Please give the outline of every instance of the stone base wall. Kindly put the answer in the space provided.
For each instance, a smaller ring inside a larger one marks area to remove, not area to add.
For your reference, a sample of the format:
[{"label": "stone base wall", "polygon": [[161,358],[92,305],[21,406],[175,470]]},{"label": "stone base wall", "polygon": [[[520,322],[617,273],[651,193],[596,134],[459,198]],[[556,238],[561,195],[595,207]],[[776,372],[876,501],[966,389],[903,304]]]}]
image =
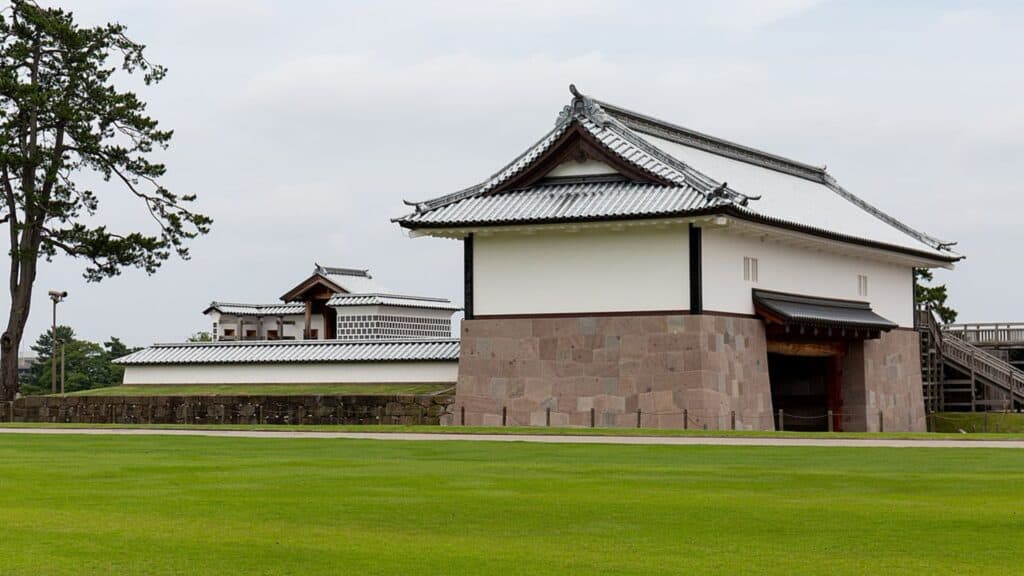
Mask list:
[{"label": "stone base wall", "polygon": [[149,423],[192,424],[438,424],[442,418],[450,416],[454,398],[450,395],[347,395],[343,396],[148,396],[132,397],[70,396],[66,397],[46,396],[27,397],[0,404],[0,421],[71,423],[107,423],[144,424]]},{"label": "stone base wall", "polygon": [[462,424],[471,425],[501,426],[510,425],[590,426],[609,427],[636,427],[639,409],[641,427],[731,429],[734,411],[736,429],[774,429],[763,323],[758,319],[703,315],[640,315],[634,316],[464,320],[455,408],[441,423]]},{"label": "stone base wall", "polygon": [[911,330],[894,330],[883,334],[880,339],[853,343],[843,361],[843,423],[845,431],[879,432],[878,414],[882,413],[882,425],[885,431],[901,431],[924,432],[927,426],[924,406],[920,364],[920,338],[918,332]]}]

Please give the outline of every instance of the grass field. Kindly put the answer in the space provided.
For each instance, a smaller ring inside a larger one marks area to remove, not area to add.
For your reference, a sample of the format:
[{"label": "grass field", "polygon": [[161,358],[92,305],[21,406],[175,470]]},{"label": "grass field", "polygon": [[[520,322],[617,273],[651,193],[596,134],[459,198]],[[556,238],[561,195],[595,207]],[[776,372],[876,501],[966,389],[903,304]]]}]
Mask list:
[{"label": "grass field", "polygon": [[67,396],[226,396],[249,395],[387,395],[410,394],[431,394],[452,388],[452,384],[298,384],[222,385],[213,384],[209,385],[125,385],[87,390],[72,393]]},{"label": "grass field", "polygon": [[983,412],[973,413],[950,413],[934,414],[933,421],[937,432],[957,432],[961,430],[969,434],[980,433],[1008,433],[1019,434],[1024,433],[1024,414],[1019,413]]},{"label": "grass field", "polygon": [[1014,573],[1024,561],[1024,453],[1012,450],[616,446],[325,440],[0,435],[1,574],[8,575],[67,574],[688,574],[969,574]]},{"label": "grass field", "polygon": [[969,441],[976,440],[1024,440],[1024,433],[896,432],[871,433],[848,432],[740,431],[727,430],[631,428],[545,427],[492,427],[470,426],[404,425],[352,425],[314,424],[292,425],[270,424],[149,424],[83,423],[23,422],[0,422],[0,428],[122,429],[185,430],[301,431],[306,432],[416,433],[429,434],[597,436],[646,436],[669,437],[678,436],[709,437],[840,439],[947,440]]}]

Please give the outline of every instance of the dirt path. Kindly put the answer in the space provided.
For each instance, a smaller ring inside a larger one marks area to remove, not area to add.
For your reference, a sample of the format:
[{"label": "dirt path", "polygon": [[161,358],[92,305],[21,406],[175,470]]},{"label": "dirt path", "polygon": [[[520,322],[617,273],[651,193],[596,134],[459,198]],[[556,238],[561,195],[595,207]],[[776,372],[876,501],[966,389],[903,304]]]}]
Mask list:
[{"label": "dirt path", "polygon": [[481,434],[349,432],[226,430],[204,429],[140,429],[66,428],[0,428],[0,434],[111,435],[129,435],[196,436],[245,438],[290,438],[428,441],[468,441],[648,445],[794,446],[841,447],[940,448],[1024,448],[1024,440],[938,440],[790,438],[703,437],[609,436],[525,435]]}]

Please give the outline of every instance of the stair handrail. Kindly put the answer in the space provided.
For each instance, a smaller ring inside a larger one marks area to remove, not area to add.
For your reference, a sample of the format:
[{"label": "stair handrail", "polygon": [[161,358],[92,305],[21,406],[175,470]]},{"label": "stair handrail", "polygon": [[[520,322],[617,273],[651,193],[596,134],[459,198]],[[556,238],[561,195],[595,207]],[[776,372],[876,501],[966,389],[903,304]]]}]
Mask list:
[{"label": "stair handrail", "polygon": [[988,378],[994,384],[1005,389],[1013,394],[1024,398],[1024,372],[1011,364],[974,345],[959,338],[946,338],[942,343],[943,354],[959,361],[965,366],[970,368]]},{"label": "stair handrail", "polygon": [[941,347],[944,334],[943,326],[938,321],[930,303],[919,303],[917,308],[918,310],[918,328],[927,330],[929,333]]},{"label": "stair handrail", "polygon": [[946,332],[970,342],[997,344],[1011,344],[1024,342],[1024,322],[996,322],[992,323],[967,323],[951,324],[944,327]]}]

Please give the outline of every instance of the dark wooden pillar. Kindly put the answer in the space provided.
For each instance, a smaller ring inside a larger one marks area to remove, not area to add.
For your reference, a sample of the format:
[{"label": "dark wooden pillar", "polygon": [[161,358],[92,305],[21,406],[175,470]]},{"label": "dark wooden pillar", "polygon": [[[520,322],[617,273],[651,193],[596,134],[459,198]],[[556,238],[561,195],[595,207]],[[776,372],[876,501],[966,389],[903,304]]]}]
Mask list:
[{"label": "dark wooden pillar", "polygon": [[307,301],[303,304],[305,305],[304,314],[304,324],[303,339],[310,339],[311,331],[312,309],[312,301]]},{"label": "dark wooden pillar", "polygon": [[690,298],[690,314],[700,314],[703,312],[702,293],[702,239],[701,228],[690,223],[688,227],[689,233],[689,276]]},{"label": "dark wooden pillar", "polygon": [[473,234],[467,234],[463,241],[464,245],[464,318],[468,320],[474,318],[473,261],[473,246],[474,238]]}]

